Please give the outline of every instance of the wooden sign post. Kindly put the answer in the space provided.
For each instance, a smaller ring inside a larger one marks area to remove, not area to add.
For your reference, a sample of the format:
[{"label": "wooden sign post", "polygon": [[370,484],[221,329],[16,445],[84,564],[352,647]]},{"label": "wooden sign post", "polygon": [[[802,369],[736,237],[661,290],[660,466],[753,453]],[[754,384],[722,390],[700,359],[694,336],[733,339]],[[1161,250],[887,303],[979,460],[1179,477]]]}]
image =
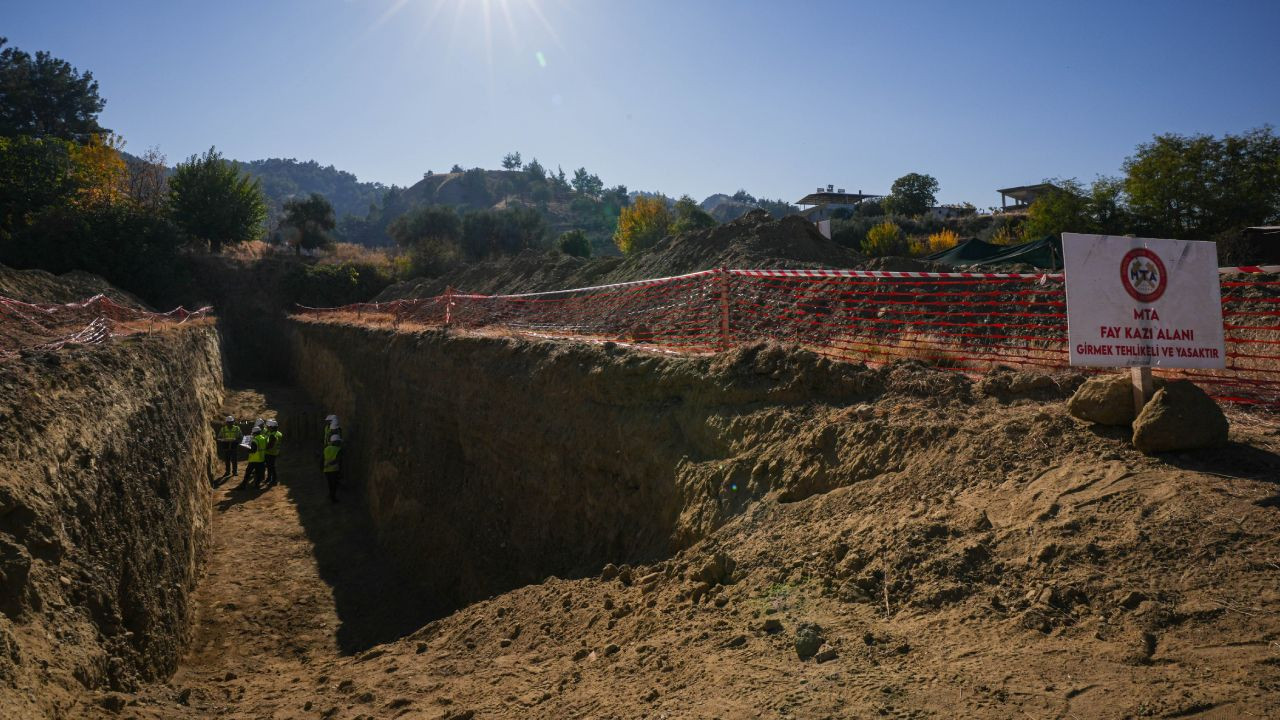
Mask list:
[{"label": "wooden sign post", "polygon": [[1149,366],[1131,367],[1131,376],[1134,402],[1135,406],[1135,417],[1140,414],[1145,405],[1151,398],[1154,392],[1152,371]]}]

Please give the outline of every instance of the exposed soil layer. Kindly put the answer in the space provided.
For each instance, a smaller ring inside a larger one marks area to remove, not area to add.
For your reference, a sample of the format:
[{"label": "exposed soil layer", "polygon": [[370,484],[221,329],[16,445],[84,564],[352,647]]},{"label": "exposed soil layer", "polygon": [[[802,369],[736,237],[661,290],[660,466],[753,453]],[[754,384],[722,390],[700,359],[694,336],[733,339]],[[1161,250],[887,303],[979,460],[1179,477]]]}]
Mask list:
[{"label": "exposed soil layer", "polygon": [[167,677],[174,669],[190,628],[190,597],[206,554],[209,533],[212,436],[209,423],[222,397],[222,370],[215,328],[206,325],[164,329],[102,345],[46,352],[27,352],[0,365],[0,547],[0,705],[2,717],[67,717],[72,696],[87,687],[135,688],[140,681]]},{"label": "exposed soil layer", "polygon": [[[1266,417],[1233,413],[1232,443],[1222,450],[1148,457],[1130,447],[1126,432],[1093,428],[1067,416],[1063,400],[1080,378],[996,371],[978,381],[905,363],[878,370],[825,363],[804,352],[762,344],[712,358],[668,357],[611,347],[384,331],[300,321],[294,331],[300,377],[351,428],[351,478],[364,486],[379,537],[408,575],[447,607],[526,584],[462,608],[405,639],[323,666],[323,680],[292,697],[331,717],[957,717],[1266,717],[1280,709],[1280,536],[1275,533],[1280,436]],[[282,715],[306,713],[282,700]]]},{"label": "exposed soil layer", "polygon": [[[811,401],[847,404],[897,390],[892,375],[761,344],[716,357],[688,358],[569,343],[561,344],[429,331],[414,334],[303,320],[294,326],[296,376],[304,389],[340,415],[349,434],[346,461],[350,476],[367,490],[370,511],[383,545],[445,610],[553,575],[580,575],[596,572],[603,563],[658,559],[702,537],[770,490],[794,500],[876,472],[896,456],[878,443],[863,450],[857,462],[790,463],[774,453],[767,440],[788,437]],[[810,440],[823,452],[832,452],[841,438],[827,430]]]}]

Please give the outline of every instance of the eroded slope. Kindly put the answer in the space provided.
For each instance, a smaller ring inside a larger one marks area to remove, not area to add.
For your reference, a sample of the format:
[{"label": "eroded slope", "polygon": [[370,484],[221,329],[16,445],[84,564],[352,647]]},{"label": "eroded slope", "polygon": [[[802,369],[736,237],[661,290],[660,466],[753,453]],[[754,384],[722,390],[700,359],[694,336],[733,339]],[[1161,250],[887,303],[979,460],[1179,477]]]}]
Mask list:
[{"label": "eroded slope", "polygon": [[61,717],[74,694],[86,687],[134,688],[140,680],[163,678],[172,672],[189,631],[190,597],[206,552],[210,516],[209,495],[213,456],[211,420],[221,400],[222,378],[216,331],[209,325],[166,329],[101,345],[50,352],[29,352],[0,366],[0,566],[0,707],[5,717]]}]

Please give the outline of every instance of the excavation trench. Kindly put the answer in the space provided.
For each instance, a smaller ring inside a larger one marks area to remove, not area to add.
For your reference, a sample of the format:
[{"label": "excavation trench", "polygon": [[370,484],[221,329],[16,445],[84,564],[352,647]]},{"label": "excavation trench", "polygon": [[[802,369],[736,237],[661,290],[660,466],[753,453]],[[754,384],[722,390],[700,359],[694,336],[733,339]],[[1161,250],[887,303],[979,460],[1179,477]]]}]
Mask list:
[{"label": "excavation trench", "polygon": [[[0,417],[21,420],[44,438],[39,444],[0,438],[0,454],[12,471],[0,487],[0,671],[7,688],[2,704],[25,716],[82,717],[83,690],[128,692],[155,680],[206,688],[238,673],[300,676],[318,664],[399,638],[470,603],[549,578],[594,576],[607,563],[651,564],[707,537],[768,493],[787,503],[902,467],[909,450],[943,437],[929,424],[848,424],[838,419],[887,392],[944,397],[968,393],[959,378],[908,367],[885,373],[763,343],[708,357],[678,357],[603,345],[427,330],[415,332],[294,318],[282,330],[296,384],[224,391],[218,332],[211,326],[182,328],[97,347],[32,355],[0,369],[7,392]],[[287,437],[282,486],[265,493],[235,493],[214,464],[213,419],[223,413],[280,418]],[[329,505],[317,467],[325,412],[341,415],[346,437],[343,504]],[[235,698],[207,697],[209,707]]]},{"label": "excavation trench", "polygon": [[[308,395],[340,416],[347,431],[346,474],[362,491],[380,546],[439,613],[551,576],[572,577],[597,573],[605,563],[650,562],[697,541],[772,488],[794,499],[846,480],[829,475],[824,461],[787,467],[758,442],[761,436],[801,419],[811,402],[847,404],[877,393],[882,382],[875,372],[773,347],[755,346],[712,358],[672,357],[606,346],[427,331],[407,332],[296,319],[290,329],[295,378]],[[877,470],[855,464],[847,470],[856,476]]]}]

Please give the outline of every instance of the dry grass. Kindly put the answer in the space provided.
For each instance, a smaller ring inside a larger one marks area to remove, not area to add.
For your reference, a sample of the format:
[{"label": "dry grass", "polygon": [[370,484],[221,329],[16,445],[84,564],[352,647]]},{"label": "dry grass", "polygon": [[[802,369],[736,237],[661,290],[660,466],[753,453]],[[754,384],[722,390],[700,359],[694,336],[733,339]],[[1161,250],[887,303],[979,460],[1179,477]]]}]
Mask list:
[{"label": "dry grass", "polygon": [[318,262],[322,264],[341,264],[348,263],[365,264],[390,270],[402,254],[397,249],[385,248],[371,248],[366,246],[350,243],[336,243],[333,247],[320,257]]},{"label": "dry grass", "polygon": [[220,252],[224,256],[231,259],[245,262],[258,260],[269,255],[279,252],[276,247],[260,240],[248,242],[227,246]]}]

